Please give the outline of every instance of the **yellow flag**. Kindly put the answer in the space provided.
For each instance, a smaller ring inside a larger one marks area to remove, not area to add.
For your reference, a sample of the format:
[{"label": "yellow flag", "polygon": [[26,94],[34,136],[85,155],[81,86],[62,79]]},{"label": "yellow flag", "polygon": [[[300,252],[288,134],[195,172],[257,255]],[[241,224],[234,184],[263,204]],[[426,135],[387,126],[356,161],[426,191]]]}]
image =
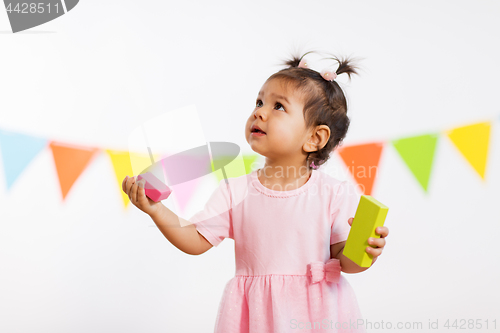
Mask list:
[{"label": "yellow flag", "polygon": [[491,123],[489,122],[483,122],[453,129],[446,133],[451,140],[465,158],[481,177],[484,181],[488,153]]},{"label": "yellow flag", "polygon": [[[143,170],[148,167],[152,164],[149,155],[143,154],[134,153],[130,153],[127,151],[122,151],[106,150],[106,152],[110,157],[118,184],[118,188],[121,194],[125,207],[127,207],[130,201],[127,194],[122,190],[122,183],[124,178],[128,175],[130,177],[138,175],[133,173],[133,170]],[[158,158],[158,155],[154,155],[155,162]]]}]

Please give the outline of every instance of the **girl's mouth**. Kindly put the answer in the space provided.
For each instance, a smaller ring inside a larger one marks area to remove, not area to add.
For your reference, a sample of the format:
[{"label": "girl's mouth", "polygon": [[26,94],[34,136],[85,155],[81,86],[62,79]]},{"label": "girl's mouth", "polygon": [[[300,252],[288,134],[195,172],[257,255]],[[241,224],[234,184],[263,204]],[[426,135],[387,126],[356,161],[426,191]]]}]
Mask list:
[{"label": "girl's mouth", "polygon": [[255,129],[251,130],[251,134],[257,136],[259,136],[266,135],[266,133],[261,130],[257,128],[253,128]]}]

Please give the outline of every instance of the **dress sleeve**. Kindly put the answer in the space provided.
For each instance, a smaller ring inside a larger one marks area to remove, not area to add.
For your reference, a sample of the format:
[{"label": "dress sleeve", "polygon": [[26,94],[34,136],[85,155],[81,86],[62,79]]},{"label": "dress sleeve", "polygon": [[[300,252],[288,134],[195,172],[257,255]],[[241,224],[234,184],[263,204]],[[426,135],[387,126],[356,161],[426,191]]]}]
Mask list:
[{"label": "dress sleeve", "polygon": [[360,196],[354,186],[346,180],[340,184],[331,204],[331,220],[333,221],[331,231],[330,244],[334,244],[339,242],[346,241],[351,228],[348,223],[348,219],[355,216],[356,210],[360,200]]},{"label": "dress sleeve", "polygon": [[197,231],[209,241],[213,246],[217,246],[225,238],[233,238],[233,234],[231,212],[231,198],[228,187],[223,178],[219,183],[219,185],[212,194],[202,210],[198,212],[189,219],[189,222],[195,225]]}]

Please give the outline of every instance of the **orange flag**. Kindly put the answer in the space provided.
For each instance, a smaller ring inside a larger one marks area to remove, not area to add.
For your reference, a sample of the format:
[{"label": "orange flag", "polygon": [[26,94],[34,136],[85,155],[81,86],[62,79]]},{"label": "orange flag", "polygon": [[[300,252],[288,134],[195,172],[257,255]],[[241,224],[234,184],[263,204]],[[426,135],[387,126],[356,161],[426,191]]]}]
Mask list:
[{"label": "orange flag", "polygon": [[64,200],[74,183],[85,169],[98,149],[78,146],[57,142],[51,142],[49,145],[52,151],[57,172],[62,193],[63,199]]},{"label": "orange flag", "polygon": [[365,195],[370,195],[372,191],[373,185],[377,174],[379,161],[383,146],[383,143],[368,143],[370,144],[355,145],[338,148],[337,153],[338,152],[349,171],[351,173]]}]

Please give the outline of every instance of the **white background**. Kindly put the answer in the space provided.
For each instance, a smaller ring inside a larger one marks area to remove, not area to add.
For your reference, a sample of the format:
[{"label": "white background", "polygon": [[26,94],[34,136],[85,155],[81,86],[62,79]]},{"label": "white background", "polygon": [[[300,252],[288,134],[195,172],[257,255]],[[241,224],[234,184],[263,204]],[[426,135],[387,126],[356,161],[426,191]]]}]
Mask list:
[{"label": "white background", "polygon": [[[43,137],[51,140],[127,151],[129,134],[142,121],[188,105],[197,105],[206,141],[227,141],[237,143],[245,153],[252,153],[244,138],[244,126],[262,83],[292,51],[313,49],[362,58],[362,71],[349,82],[342,74],[338,79],[347,94],[352,123],[344,145],[396,139],[419,134],[437,133],[481,121],[493,121],[486,180],[482,181],[445,135],[440,135],[428,192],[424,193],[390,143],[383,150],[373,196],[391,208],[386,223],[390,230],[387,247],[377,263],[365,273],[346,275],[355,290],[364,318],[375,323],[422,322],[425,332],[429,321],[439,320],[440,332],[446,319],[482,319],[484,332],[486,320],[499,322],[499,228],[498,199],[500,156],[498,128],[500,113],[498,100],[500,5],[497,1],[197,1],[151,1],[147,2],[83,0],[65,16],[32,29],[12,35],[6,12],[0,9],[0,128]],[[101,152],[76,182],[66,200],[62,202],[52,154],[47,147],[33,161],[7,193],[5,177],[0,177],[0,332],[212,332],[223,287],[234,274],[234,242],[229,239],[200,256],[190,256],[173,247],[143,213],[133,206],[125,211],[108,157]],[[190,213],[202,207],[209,193],[201,190],[190,204]],[[341,165],[337,154],[321,171],[333,174]],[[178,136],[190,137],[190,123],[185,123]]]}]

